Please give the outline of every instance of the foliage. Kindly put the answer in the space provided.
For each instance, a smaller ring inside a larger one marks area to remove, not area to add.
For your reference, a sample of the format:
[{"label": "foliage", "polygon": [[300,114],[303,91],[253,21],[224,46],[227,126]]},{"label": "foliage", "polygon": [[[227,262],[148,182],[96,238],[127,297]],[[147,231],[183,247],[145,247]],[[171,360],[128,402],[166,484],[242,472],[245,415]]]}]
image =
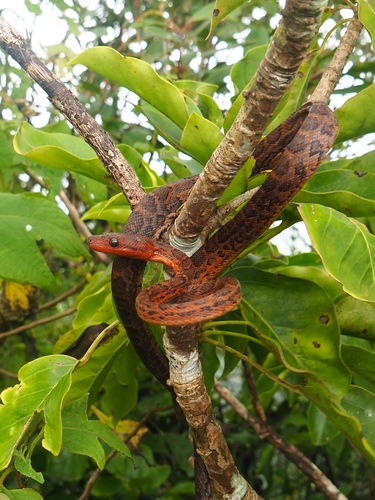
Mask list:
[{"label": "foliage", "polygon": [[[95,466],[103,469],[111,448],[119,451],[93,486],[92,494],[100,498],[179,498],[193,498],[193,472],[187,461],[192,452],[186,433],[175,419],[169,396],[140,364],[121,326],[82,363],[62,353],[92,324],[117,325],[110,292],[110,268],[87,250],[76,219],[71,224],[64,203],[66,196],[94,234],[121,228],[131,211],[90,147],[67,126],[56,110],[38,108],[38,94],[26,74],[1,53],[5,73],[1,81],[0,126],[0,217],[1,231],[0,274],[2,281],[0,337],[1,347],[0,465],[3,470],[0,498],[78,498]],[[373,77],[375,68],[368,38],[363,37],[361,45],[351,56],[342,88],[337,93],[346,98],[335,113],[341,129],[332,153],[297,197],[282,213],[280,230],[302,219],[307,226],[314,248],[309,252],[283,257],[273,243],[257,241],[229,273],[241,281],[243,297],[241,309],[204,326],[203,357],[207,387],[211,388],[219,371],[245,405],[254,411],[236,354],[250,348],[250,358],[262,367],[255,374],[257,391],[271,427],[310,457],[351,499],[371,497],[375,451],[373,423],[375,413],[374,222],[375,192],[372,137],[366,153],[355,147],[355,157],[349,157],[348,147],[375,130]],[[101,0],[92,11],[73,1],[74,16],[69,2],[50,0],[54,14],[69,27],[61,43],[44,48],[46,57],[56,73],[73,82],[81,100],[117,143],[147,190],[200,171],[231,124],[271,37],[280,8],[275,1],[223,2],[227,11],[210,26],[213,4],[205,0],[163,3],[153,0],[126,3],[126,7]],[[268,499],[322,498],[297,468],[265,444],[212,391],[212,397],[240,472]],[[341,35],[340,24],[324,45],[321,34],[269,126],[269,131],[299,107],[316,85],[318,77],[330,61],[332,48]],[[369,2],[360,1],[360,17],[374,38],[374,12]],[[228,190],[230,198],[248,189],[247,164]],[[146,434],[140,431],[135,440],[123,444],[122,438],[150,411]],[[328,12],[322,34],[351,13],[338,9]],[[82,44],[88,30],[94,39],[86,50],[75,55],[72,48]],[[25,3],[37,20],[42,14],[41,4]],[[145,283],[156,280],[159,271],[148,265]],[[29,487],[22,489],[15,481],[29,477]],[[18,332],[12,330],[32,320],[35,324]],[[41,127],[38,114],[43,111],[45,123]],[[54,322],[42,321],[58,313]],[[243,56],[233,62],[240,47]],[[154,327],[158,339],[162,329]],[[268,239],[279,230],[271,229]],[[20,382],[14,386],[16,371]]]}]

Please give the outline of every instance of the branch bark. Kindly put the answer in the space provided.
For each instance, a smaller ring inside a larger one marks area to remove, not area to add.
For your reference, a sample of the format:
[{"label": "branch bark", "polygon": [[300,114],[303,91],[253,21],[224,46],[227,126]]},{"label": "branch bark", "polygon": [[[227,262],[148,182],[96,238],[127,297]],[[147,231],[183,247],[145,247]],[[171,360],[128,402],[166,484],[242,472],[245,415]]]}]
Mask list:
[{"label": "branch bark", "polygon": [[[327,0],[310,0],[303,2],[296,0],[287,0],[286,5],[282,12],[283,17],[276,31],[265,56],[255,76],[253,86],[244,94],[245,100],[236,119],[228,132],[206,165],[173,227],[171,233],[172,244],[175,239],[179,242],[178,248],[183,251],[182,242],[186,238],[189,251],[193,241],[197,241],[201,232],[214,211],[218,200],[238,171],[250,157],[276,107],[290,85],[299,68],[320,25],[322,15],[327,4]],[[199,241],[197,247],[201,246]]]},{"label": "branch bark", "polygon": [[323,74],[322,78],[311,96],[311,100],[319,100],[328,103],[329,99],[341,76],[345,65],[355,46],[362,31],[362,24],[356,17],[351,20],[347,29],[336,51],[330,64]]},{"label": "branch bark", "polygon": [[170,363],[170,382],[176,394],[178,403],[183,411],[190,428],[197,454],[201,456],[206,467],[210,480],[212,496],[214,499],[229,498],[237,498],[243,500],[262,500],[242,476],[237,469],[221,429],[214,415],[210,399],[205,388],[202,368],[199,359],[197,336],[201,326],[196,325],[187,327],[169,328],[163,339],[165,350]]},{"label": "branch bark", "polygon": [[94,150],[114,181],[120,188],[128,200],[131,207],[135,207],[145,194],[143,189],[133,169],[124,158],[111,138],[86,111],[84,107],[66,86],[41,62],[30,48],[22,36],[0,16],[0,45],[45,91],[54,107],[59,110],[76,129],[82,137]]}]

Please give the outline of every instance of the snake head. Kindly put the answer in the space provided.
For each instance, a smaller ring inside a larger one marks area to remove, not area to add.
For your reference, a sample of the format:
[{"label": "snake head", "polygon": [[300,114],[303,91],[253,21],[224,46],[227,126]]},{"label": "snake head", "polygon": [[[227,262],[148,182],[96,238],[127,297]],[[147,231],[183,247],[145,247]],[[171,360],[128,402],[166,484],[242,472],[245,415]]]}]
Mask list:
[{"label": "snake head", "polygon": [[153,260],[154,250],[154,245],[152,240],[141,235],[116,233],[110,233],[106,234],[87,237],[87,243],[92,250],[142,260]]}]

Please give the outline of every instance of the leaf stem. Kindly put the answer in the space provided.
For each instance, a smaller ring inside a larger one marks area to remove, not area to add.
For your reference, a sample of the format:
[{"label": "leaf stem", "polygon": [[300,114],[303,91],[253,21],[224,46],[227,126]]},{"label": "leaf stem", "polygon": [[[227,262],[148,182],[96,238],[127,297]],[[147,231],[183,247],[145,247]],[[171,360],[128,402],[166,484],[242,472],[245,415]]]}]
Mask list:
[{"label": "leaf stem", "polygon": [[251,342],[253,342],[259,345],[263,346],[263,344],[260,340],[253,337],[249,336],[248,335],[234,332],[222,330],[208,330],[210,331],[205,331],[205,336],[209,337],[212,335],[219,335],[235,337],[245,339]]},{"label": "leaf stem", "polygon": [[249,357],[228,346],[221,342],[216,341],[204,335],[199,339],[205,342],[220,348],[236,356],[240,359],[248,363],[253,367],[266,376],[278,384],[291,391],[298,394],[302,395],[302,393],[299,389],[297,385],[287,382],[275,375],[271,372],[267,370],[261,365]]},{"label": "leaf stem", "polygon": [[76,369],[80,368],[88,362],[92,354],[103,339],[107,334],[109,332],[116,327],[121,323],[117,320],[108,326],[98,335],[89,348],[79,361],[75,369]]}]

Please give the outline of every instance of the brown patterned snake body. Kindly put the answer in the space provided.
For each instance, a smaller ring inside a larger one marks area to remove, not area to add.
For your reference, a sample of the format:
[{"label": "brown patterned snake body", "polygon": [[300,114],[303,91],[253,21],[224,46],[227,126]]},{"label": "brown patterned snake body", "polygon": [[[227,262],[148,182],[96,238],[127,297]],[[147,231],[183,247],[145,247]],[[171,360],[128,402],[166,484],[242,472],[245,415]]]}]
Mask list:
[{"label": "brown patterned snake body", "polygon": [[[146,322],[168,325],[187,325],[216,317],[234,308],[240,300],[240,288],[237,281],[230,277],[219,278],[215,277],[269,227],[289,201],[295,196],[315,171],[332,146],[338,131],[336,120],[330,109],[322,101],[306,104],[270,133],[256,148],[253,155],[256,161],[252,175],[272,169],[265,182],[254,196],[232,220],[220,228],[190,259],[181,252],[158,241],[161,228],[166,226],[166,220],[174,214],[186,200],[197,177],[190,177],[157,189],[142,199],[130,217],[121,234],[110,234],[90,237],[87,242],[92,249],[115,254],[112,276],[112,291],[117,310],[132,343],[144,363],[165,386],[168,375],[168,365],[165,359],[161,361],[160,350]],[[175,271],[174,277],[141,291],[144,266],[148,260],[164,263]]]}]

